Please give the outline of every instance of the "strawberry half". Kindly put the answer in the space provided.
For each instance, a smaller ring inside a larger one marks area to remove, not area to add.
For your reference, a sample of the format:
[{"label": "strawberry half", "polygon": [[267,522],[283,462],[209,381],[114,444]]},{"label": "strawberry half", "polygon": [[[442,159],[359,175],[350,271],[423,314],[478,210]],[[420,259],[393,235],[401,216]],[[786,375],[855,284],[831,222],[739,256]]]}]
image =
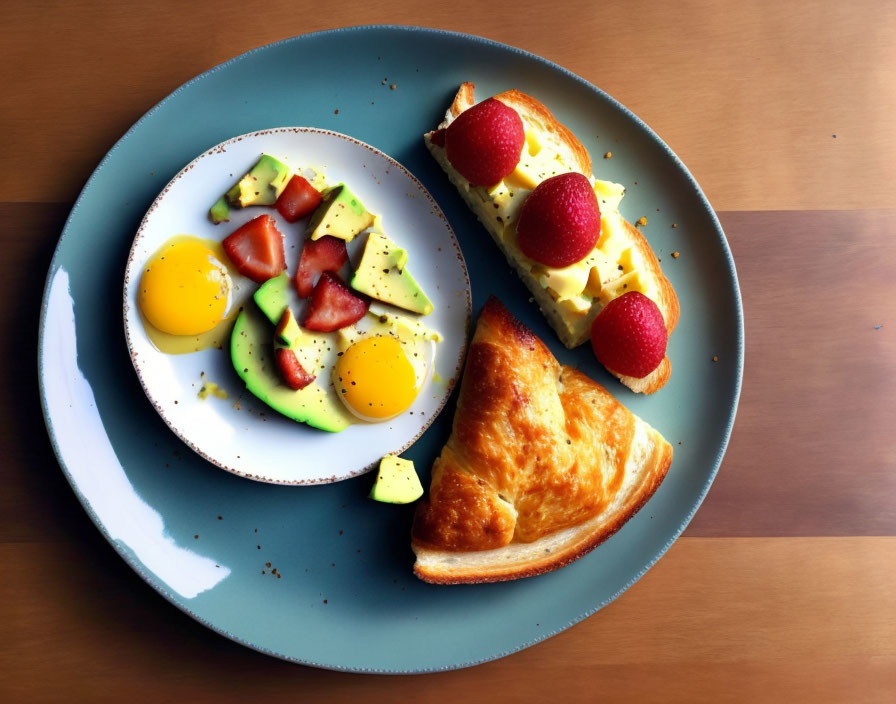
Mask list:
[{"label": "strawberry half", "polygon": [[239,272],[257,283],[262,283],[278,275],[286,269],[283,238],[270,215],[265,214],[257,217],[239,228],[225,239],[222,244],[228,257]]},{"label": "strawberry half", "polygon": [[452,166],[473,185],[488,187],[495,185],[514,170],[519,162],[525,139],[524,125],[518,113],[512,108],[492,97],[461,113],[447,128],[444,136],[446,155]]},{"label": "strawberry half", "polygon": [[277,200],[275,206],[278,211],[288,222],[293,223],[311,214],[321,202],[322,196],[320,192],[312,186],[310,182],[301,175],[296,174],[289,181]]},{"label": "strawberry half", "polygon": [[304,388],[314,381],[315,377],[309,374],[302,366],[293,350],[288,348],[280,347],[275,347],[275,362],[281,376],[288,386],[294,390],[300,390]]},{"label": "strawberry half", "polygon": [[445,127],[434,131],[430,135],[430,139],[431,143],[437,146],[444,148],[445,144],[445,135],[446,131]]},{"label": "strawberry half", "polygon": [[517,227],[518,245],[524,254],[534,260],[550,267],[564,267],[580,261],[594,248],[600,235],[601,217],[597,198],[587,178],[580,173],[572,172],[551,177],[539,184],[528,196],[521,207]]},{"label": "strawberry half", "polygon": [[314,287],[314,279],[323,272],[338,274],[341,269],[348,259],[346,244],[344,240],[336,237],[327,235],[317,240],[306,240],[303,247],[295,279],[295,285],[299,296],[304,298],[310,296]]},{"label": "strawberry half", "polygon": [[328,272],[324,272],[314,288],[306,314],[302,324],[306,329],[314,331],[329,332],[343,328],[356,322],[366,314],[369,306],[368,302],[356,296],[335,276]]},{"label": "strawberry half", "polygon": [[630,291],[608,303],[591,324],[591,341],[595,356],[603,365],[616,374],[640,378],[645,377],[656,369],[665,356],[668,335],[662,314],[658,307],[651,299],[636,291]]}]

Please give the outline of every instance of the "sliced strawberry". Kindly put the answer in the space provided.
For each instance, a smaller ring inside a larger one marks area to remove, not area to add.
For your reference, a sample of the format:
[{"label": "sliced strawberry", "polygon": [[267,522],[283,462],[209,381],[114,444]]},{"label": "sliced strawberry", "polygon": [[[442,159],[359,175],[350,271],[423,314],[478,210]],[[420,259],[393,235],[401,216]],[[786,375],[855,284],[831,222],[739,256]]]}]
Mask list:
[{"label": "sliced strawberry", "polygon": [[275,360],[279,373],[288,386],[294,390],[299,390],[304,388],[314,381],[315,377],[308,373],[302,366],[293,350],[285,347],[275,347]]},{"label": "sliced strawberry", "polygon": [[445,147],[445,137],[446,129],[442,128],[435,131],[431,133],[430,138],[431,143],[437,146],[441,147]]},{"label": "sliced strawberry", "polygon": [[314,287],[314,279],[323,272],[338,274],[348,258],[345,240],[332,236],[326,235],[317,240],[305,240],[295,279],[295,283],[299,296],[304,298],[310,296]]},{"label": "sliced strawberry", "polygon": [[356,322],[366,314],[369,306],[368,302],[356,296],[335,276],[328,272],[324,272],[313,290],[312,296],[302,325],[309,330],[327,332],[338,330]]},{"label": "sliced strawberry", "polygon": [[313,212],[323,199],[321,193],[311,185],[309,181],[300,175],[296,174],[290,180],[278,198],[275,205],[278,211],[288,222],[293,223]]},{"label": "sliced strawberry", "polygon": [[550,267],[566,267],[583,259],[595,246],[600,235],[601,217],[596,195],[587,178],[579,173],[571,172],[550,177],[538,185],[526,198],[521,207],[517,227],[518,245],[524,254],[534,260]]},{"label": "sliced strawberry", "polygon": [[518,113],[512,108],[492,97],[461,113],[446,129],[445,138],[446,156],[453,167],[473,185],[489,187],[495,185],[514,170],[519,162],[525,139],[524,125]]},{"label": "sliced strawberry", "polygon": [[273,218],[266,214],[257,217],[239,228],[225,239],[222,244],[228,257],[240,273],[258,283],[262,283],[280,274],[286,269],[283,237],[277,229]]},{"label": "sliced strawberry", "polygon": [[598,360],[611,371],[621,375],[643,378],[655,370],[665,356],[668,335],[662,314],[657,305],[651,299],[636,291],[630,291],[608,303],[592,323],[591,332],[592,347]]}]

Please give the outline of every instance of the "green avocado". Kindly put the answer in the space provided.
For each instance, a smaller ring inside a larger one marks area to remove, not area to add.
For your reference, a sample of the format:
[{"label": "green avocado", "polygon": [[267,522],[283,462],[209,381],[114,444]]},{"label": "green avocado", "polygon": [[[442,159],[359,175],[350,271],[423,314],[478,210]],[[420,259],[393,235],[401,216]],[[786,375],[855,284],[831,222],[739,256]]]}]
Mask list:
[{"label": "green avocado", "polygon": [[378,473],[374,484],[369,495],[371,499],[382,502],[396,504],[408,504],[420,498],[424,491],[412,461],[403,459],[393,455],[386,455],[380,462]]},{"label": "green avocado", "polygon": [[[298,348],[302,346],[303,338],[305,334],[301,329],[290,309],[287,307],[284,311],[283,316],[275,329],[275,338],[274,342],[275,346],[282,346],[288,348]],[[312,371],[306,368],[306,371]]]},{"label": "green avocado", "polygon": [[333,236],[349,242],[357,235],[372,225],[374,221],[374,217],[343,182],[324,191],[322,201],[311,215],[307,229],[313,241],[327,235]]},{"label": "green avocado", "polygon": [[273,205],[288,183],[292,175],[291,169],[285,164],[270,155],[262,154],[257,163],[213,205],[209,212],[209,217],[214,224],[229,221],[230,208],[240,208],[256,205]]},{"label": "green avocado", "polygon": [[352,418],[336,395],[317,383],[310,384],[303,389],[295,391],[284,384],[278,375],[273,357],[272,332],[270,322],[258,311],[250,307],[239,312],[231,336],[231,359],[235,369],[249,391],[273,409],[292,419],[329,432],[340,432],[352,423]]},{"label": "green avocado", "polygon": [[278,276],[269,279],[258,288],[253,295],[254,301],[272,324],[277,326],[284,311],[288,306],[289,300],[288,292],[290,280],[285,271]]},{"label": "green avocado", "polygon": [[350,283],[354,289],[380,301],[417,313],[426,315],[432,312],[433,305],[406,267],[408,257],[406,252],[386,237],[373,231],[368,237],[360,263]]},{"label": "green avocado", "polygon": [[229,221],[230,215],[230,207],[225,197],[223,195],[211,208],[209,212],[209,216],[212,222],[216,224]]}]

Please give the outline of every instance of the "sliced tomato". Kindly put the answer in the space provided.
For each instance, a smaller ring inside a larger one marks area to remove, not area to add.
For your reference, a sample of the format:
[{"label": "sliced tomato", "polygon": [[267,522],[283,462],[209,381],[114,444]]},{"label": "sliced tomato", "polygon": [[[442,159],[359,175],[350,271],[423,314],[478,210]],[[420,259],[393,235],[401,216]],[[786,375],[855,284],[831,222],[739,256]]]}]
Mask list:
[{"label": "sliced tomato", "polygon": [[314,279],[323,272],[338,274],[341,269],[348,259],[346,244],[342,239],[327,235],[317,240],[306,240],[303,247],[295,279],[295,285],[299,296],[304,298],[310,296],[314,287]]},{"label": "sliced tomato", "polygon": [[294,390],[299,390],[304,388],[314,381],[315,377],[308,373],[302,366],[293,350],[285,347],[275,347],[275,360],[279,373],[288,386]]},{"label": "sliced tomato", "polygon": [[258,283],[262,283],[282,273],[286,268],[283,237],[277,229],[273,218],[266,214],[255,218],[239,228],[225,239],[222,244],[228,257],[240,273]]},{"label": "sliced tomato", "polygon": [[329,332],[343,328],[356,322],[366,314],[370,303],[355,295],[335,276],[328,272],[324,272],[315,286],[302,324],[306,328],[314,331]]},{"label": "sliced tomato", "polygon": [[311,185],[309,181],[300,175],[296,174],[289,181],[277,200],[275,206],[278,211],[288,222],[292,223],[311,214],[321,202],[322,198],[321,193]]}]

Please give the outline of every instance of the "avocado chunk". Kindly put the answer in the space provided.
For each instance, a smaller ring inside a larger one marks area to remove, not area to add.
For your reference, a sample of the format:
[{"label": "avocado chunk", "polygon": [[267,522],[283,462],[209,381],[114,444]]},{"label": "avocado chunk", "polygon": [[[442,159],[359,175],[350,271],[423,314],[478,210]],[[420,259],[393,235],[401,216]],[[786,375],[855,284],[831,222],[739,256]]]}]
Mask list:
[{"label": "avocado chunk", "polygon": [[289,300],[288,291],[291,280],[285,272],[268,280],[259,287],[253,295],[255,303],[273,325],[277,325],[281,319],[284,311],[288,306]]},{"label": "avocado chunk", "polygon": [[357,235],[372,225],[374,221],[374,217],[343,182],[324,191],[322,201],[312,214],[308,224],[307,230],[310,234],[310,239],[315,240],[327,235],[333,236],[349,242]]},{"label": "avocado chunk", "polygon": [[214,224],[219,224],[222,222],[228,222],[230,218],[230,207],[225,197],[223,195],[211,208],[209,212],[209,217]]},{"label": "avocado chunk", "polygon": [[230,209],[247,207],[254,205],[273,205],[286,186],[292,175],[292,171],[286,164],[267,154],[262,154],[257,163],[213,205],[209,212],[209,217],[214,224],[229,221]]},{"label": "avocado chunk", "polygon": [[275,329],[275,346],[282,346],[288,348],[298,344],[303,333],[290,309],[287,307],[284,311],[282,316]]},{"label": "avocado chunk", "polygon": [[426,315],[432,312],[433,305],[406,267],[408,257],[406,252],[385,236],[373,231],[369,236],[359,265],[350,283],[354,289],[380,301],[417,313]]},{"label": "avocado chunk", "polygon": [[271,325],[260,312],[250,306],[239,313],[232,332],[230,349],[233,366],[249,391],[273,409],[292,419],[329,432],[340,432],[352,423],[352,418],[335,394],[314,382],[299,391],[291,390],[279,377],[273,356],[272,333]]},{"label": "avocado chunk", "polygon": [[387,455],[380,460],[377,477],[369,495],[370,498],[380,502],[396,504],[407,504],[417,500],[423,495],[423,488],[412,461],[400,458],[394,455]]}]

